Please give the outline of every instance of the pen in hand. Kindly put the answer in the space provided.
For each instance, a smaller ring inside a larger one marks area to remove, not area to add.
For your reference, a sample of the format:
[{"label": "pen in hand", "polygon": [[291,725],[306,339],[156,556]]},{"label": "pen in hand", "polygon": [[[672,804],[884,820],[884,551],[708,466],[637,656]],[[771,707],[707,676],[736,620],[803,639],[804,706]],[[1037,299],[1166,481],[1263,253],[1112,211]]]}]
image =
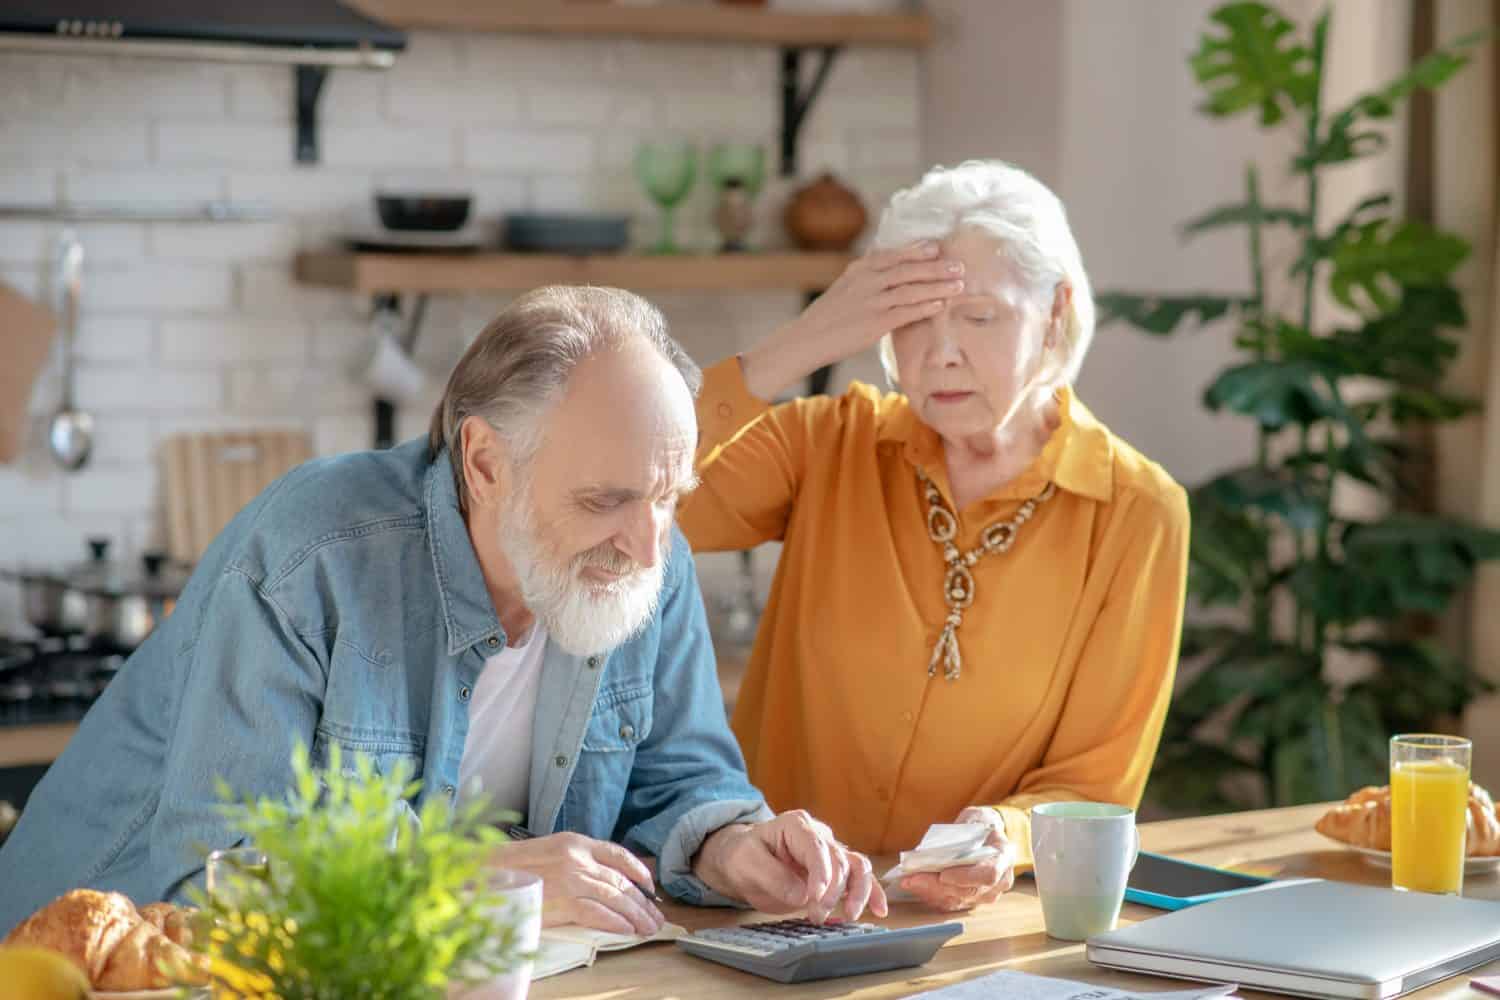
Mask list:
[{"label": "pen in hand", "polygon": [[[502,825],[502,829],[511,840],[522,840],[531,839],[535,836],[526,828],[518,824]],[[646,898],[656,904],[661,904],[665,902],[661,896],[656,892],[653,886],[637,882],[633,879],[630,879],[631,884],[635,886]]]},{"label": "pen in hand", "polygon": [[632,878],[631,882],[646,898],[657,904],[661,904],[665,902],[656,892],[654,887],[636,882]]}]

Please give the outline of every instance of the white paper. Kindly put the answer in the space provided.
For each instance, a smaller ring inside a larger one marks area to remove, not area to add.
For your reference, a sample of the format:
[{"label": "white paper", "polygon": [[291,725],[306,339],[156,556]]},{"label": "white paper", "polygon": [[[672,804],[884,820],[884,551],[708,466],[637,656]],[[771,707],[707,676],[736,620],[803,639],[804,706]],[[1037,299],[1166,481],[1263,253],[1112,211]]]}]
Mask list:
[{"label": "white paper", "polygon": [[985,845],[992,827],[983,823],[963,823],[959,824],[932,824],[915,850],[901,852],[899,863],[882,876],[882,882],[893,883],[910,874],[940,871],[997,856],[1001,853],[999,849]]},{"label": "white paper", "polygon": [[568,925],[543,929],[532,973],[533,981],[580,968],[591,966],[599,953],[624,950],[648,943],[662,941],[674,941],[688,932],[680,926],[666,921],[657,933],[649,937],[613,933],[572,925]]},{"label": "white paper", "polygon": [[1218,985],[1190,990],[1159,992],[1138,992],[1095,986],[1080,982],[1044,977],[1013,971],[1001,971],[913,996],[912,1000],[993,1000],[1003,997],[1007,1000],[1207,1000],[1229,996],[1237,990],[1237,985]]}]

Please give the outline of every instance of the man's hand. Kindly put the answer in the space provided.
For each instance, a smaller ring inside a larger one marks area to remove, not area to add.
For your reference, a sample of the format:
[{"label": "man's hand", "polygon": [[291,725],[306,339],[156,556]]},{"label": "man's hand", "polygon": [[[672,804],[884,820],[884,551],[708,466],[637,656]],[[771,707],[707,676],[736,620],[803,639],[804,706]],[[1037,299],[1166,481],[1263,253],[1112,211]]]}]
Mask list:
[{"label": "man's hand", "polygon": [[620,846],[572,833],[563,833],[503,844],[492,857],[496,867],[529,872],[543,879],[543,925],[576,924],[609,932],[648,936],[660,930],[665,916],[636,886],[653,886],[652,872],[634,855]]},{"label": "man's hand", "polygon": [[995,901],[1014,885],[1015,851],[1005,833],[1003,821],[997,811],[983,807],[967,807],[954,821],[960,823],[978,822],[990,826],[990,832],[985,844],[1001,849],[1000,855],[973,864],[957,866],[938,872],[921,873],[907,876],[900,881],[901,887],[937,909],[948,911],[964,910]]},{"label": "man's hand", "polygon": [[888,915],[887,901],[866,857],[839,844],[827,826],[798,809],[757,824],[735,824],[719,829],[704,842],[694,866],[695,874],[716,892],[742,900],[765,914],[778,914],[805,908],[808,919],[821,924],[831,917],[856,921],[867,907],[879,918]]}]

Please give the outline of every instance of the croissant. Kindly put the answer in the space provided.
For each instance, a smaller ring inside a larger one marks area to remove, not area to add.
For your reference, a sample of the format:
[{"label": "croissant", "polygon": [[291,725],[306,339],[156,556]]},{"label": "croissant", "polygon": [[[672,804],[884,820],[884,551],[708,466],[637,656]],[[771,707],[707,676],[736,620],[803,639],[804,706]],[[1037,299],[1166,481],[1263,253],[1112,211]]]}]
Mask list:
[{"label": "croissant", "polygon": [[126,991],[161,988],[173,985],[173,981],[207,982],[202,959],[193,955],[157,926],[182,934],[184,942],[191,939],[187,916],[168,904],[148,904],[145,917],[123,894],[82,889],[71,891],[34,914],[12,931],[3,944],[42,947],[61,953],[81,969],[95,989]]},{"label": "croissant", "polygon": [[[1315,830],[1327,836],[1357,846],[1386,851],[1391,849],[1390,791],[1388,786],[1369,786],[1356,792],[1345,801],[1326,812],[1315,824]],[[1471,857],[1500,856],[1500,817],[1488,792],[1482,787],[1470,782],[1467,822],[1467,854]]]},{"label": "croissant", "polygon": [[138,907],[140,915],[164,934],[172,942],[184,948],[190,948],[193,942],[192,917],[197,911],[191,908],[180,908],[170,903],[162,902],[155,902]]},{"label": "croissant", "polygon": [[1315,824],[1316,831],[1334,839],[1358,846],[1387,851],[1391,849],[1390,795],[1374,796],[1367,793],[1384,791],[1382,789],[1366,788],[1357,793],[1348,800],[1325,813]]},{"label": "croissant", "polygon": [[88,978],[91,984],[96,984],[113,952],[141,920],[130,900],[122,894],[79,889],[69,892],[34,914],[14,929],[5,940],[4,944],[35,946],[59,952],[73,962]]},{"label": "croissant", "polygon": [[110,954],[94,984],[95,989],[121,991],[164,988],[174,984],[168,973],[176,976],[186,971],[193,963],[190,954],[169,939],[150,922],[141,920]]}]

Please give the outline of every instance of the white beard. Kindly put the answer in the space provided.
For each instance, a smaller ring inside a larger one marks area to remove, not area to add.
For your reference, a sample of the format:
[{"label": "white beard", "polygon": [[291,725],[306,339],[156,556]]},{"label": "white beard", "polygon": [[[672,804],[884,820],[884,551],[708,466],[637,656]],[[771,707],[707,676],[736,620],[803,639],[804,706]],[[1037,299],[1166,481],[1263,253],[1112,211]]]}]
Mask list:
[{"label": "white beard", "polygon": [[501,547],[518,578],[524,603],[547,631],[549,640],[573,656],[590,656],[606,652],[636,635],[655,615],[664,578],[665,552],[651,568],[641,569],[606,586],[592,586],[579,579],[581,570],[593,564],[618,569],[626,557],[613,550],[609,555],[593,549],[574,558],[569,565],[559,565],[544,550],[537,536],[535,513],[528,490],[523,490],[509,502],[501,520]]}]

